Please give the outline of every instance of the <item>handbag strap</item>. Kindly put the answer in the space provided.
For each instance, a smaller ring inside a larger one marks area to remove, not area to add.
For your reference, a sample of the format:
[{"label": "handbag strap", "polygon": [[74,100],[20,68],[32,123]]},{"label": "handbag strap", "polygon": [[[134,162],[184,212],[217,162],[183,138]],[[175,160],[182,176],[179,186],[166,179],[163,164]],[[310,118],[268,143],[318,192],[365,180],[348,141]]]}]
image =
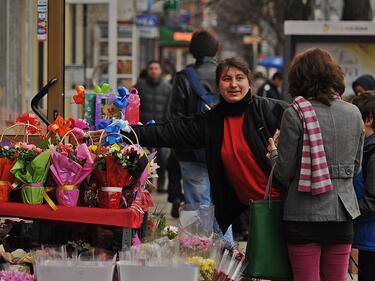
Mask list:
[{"label": "handbag strap", "polygon": [[270,202],[272,198],[271,194],[272,192],[272,183],[274,171],[276,164],[275,164],[271,166],[273,167],[272,168],[269,175],[267,182],[264,198],[266,200],[268,199]]}]

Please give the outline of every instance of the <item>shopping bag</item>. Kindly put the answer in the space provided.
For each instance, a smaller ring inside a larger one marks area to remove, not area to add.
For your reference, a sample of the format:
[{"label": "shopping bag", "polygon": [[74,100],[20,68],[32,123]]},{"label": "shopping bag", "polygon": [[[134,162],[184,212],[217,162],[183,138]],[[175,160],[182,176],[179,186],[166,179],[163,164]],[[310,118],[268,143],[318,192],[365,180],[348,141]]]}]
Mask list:
[{"label": "shopping bag", "polygon": [[254,201],[250,203],[250,216],[249,235],[246,252],[246,257],[248,262],[248,266],[245,272],[246,277],[266,279],[269,280],[292,280],[292,273],[290,265],[286,242],[283,229],[283,201],[279,200],[271,200],[272,179],[274,167],[273,166],[268,180],[264,200]]}]

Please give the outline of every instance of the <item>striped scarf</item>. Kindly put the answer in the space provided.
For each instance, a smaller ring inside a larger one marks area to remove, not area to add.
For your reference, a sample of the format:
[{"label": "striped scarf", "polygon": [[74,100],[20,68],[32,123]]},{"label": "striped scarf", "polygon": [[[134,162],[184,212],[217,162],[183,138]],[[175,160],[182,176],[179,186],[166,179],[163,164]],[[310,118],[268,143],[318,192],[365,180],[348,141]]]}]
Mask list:
[{"label": "striped scarf", "polygon": [[314,109],[310,102],[301,96],[297,96],[293,101],[292,106],[296,111],[303,122],[304,133],[303,138],[303,143],[301,165],[300,175],[298,185],[298,190],[302,192],[309,192],[313,195],[324,193],[333,189],[327,163],[319,122]]}]

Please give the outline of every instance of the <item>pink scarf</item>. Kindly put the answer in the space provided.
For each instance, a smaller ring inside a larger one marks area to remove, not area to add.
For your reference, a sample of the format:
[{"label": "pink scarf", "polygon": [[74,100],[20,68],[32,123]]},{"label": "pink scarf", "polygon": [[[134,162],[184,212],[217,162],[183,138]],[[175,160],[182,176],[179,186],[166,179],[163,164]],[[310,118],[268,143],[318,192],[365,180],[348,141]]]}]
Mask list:
[{"label": "pink scarf", "polygon": [[298,185],[298,190],[302,192],[309,192],[313,195],[324,193],[333,189],[327,163],[319,122],[314,109],[309,101],[299,95],[293,101],[292,106],[296,111],[303,122],[304,133],[303,138],[303,143],[300,175]]}]

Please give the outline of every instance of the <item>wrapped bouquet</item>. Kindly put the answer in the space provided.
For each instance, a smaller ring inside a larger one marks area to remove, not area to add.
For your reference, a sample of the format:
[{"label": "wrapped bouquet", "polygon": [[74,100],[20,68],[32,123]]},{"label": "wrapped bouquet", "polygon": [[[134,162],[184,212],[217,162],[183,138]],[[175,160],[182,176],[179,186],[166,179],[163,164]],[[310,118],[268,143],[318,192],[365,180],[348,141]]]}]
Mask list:
[{"label": "wrapped bouquet", "polygon": [[10,186],[13,178],[13,175],[10,171],[16,161],[17,153],[17,149],[14,147],[5,146],[1,146],[0,149],[0,202],[7,202],[9,199]]},{"label": "wrapped bouquet", "polygon": [[79,198],[79,186],[91,173],[93,169],[93,164],[94,162],[90,152],[86,144],[79,145],[74,149],[73,145],[60,143],[55,147],[51,146],[51,164],[50,169],[54,180],[58,186],[56,193],[58,204],[70,207],[76,206]]},{"label": "wrapped bouquet", "polygon": [[50,151],[46,150],[44,151],[32,144],[20,143],[15,145],[16,148],[18,148],[18,153],[17,160],[11,170],[17,180],[23,183],[21,193],[22,199],[24,203],[29,204],[42,204],[44,195],[45,195],[44,186],[48,173],[50,162]]}]

